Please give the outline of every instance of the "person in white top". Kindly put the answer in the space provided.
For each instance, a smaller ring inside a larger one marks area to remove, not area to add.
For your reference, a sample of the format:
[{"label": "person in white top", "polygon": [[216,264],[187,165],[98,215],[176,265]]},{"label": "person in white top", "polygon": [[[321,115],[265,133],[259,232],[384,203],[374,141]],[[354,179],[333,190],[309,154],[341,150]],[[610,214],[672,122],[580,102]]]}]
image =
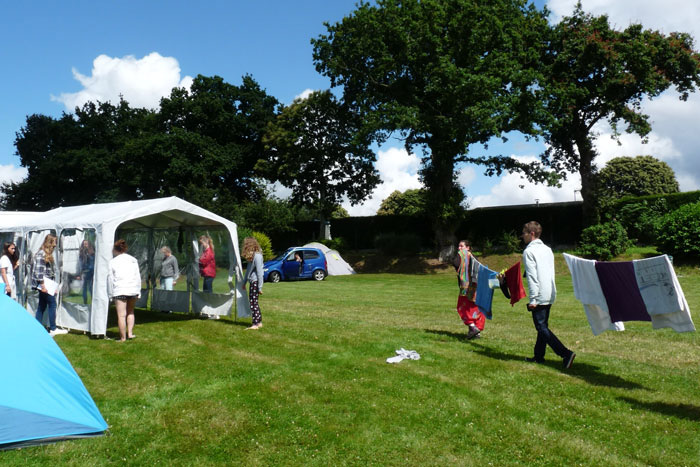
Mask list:
[{"label": "person in white top", "polygon": [[125,241],[121,239],[115,242],[113,249],[113,259],[109,262],[108,281],[108,293],[110,298],[114,300],[118,320],[118,324],[121,342],[134,338],[133,330],[135,322],[134,308],[136,301],[140,296],[141,286],[141,279],[139,265],[135,258],[127,254],[128,247]]},{"label": "person in white top", "polygon": [[543,363],[547,345],[563,360],[563,368],[567,369],[571,367],[576,354],[564,346],[549,328],[548,323],[551,306],[555,302],[556,294],[554,260],[553,251],[540,240],[542,229],[541,225],[534,220],[523,225],[522,237],[526,247],[523,253],[523,264],[528,282],[529,296],[528,310],[532,313],[533,322],[538,335],[534,349],[534,356],[525,360],[532,362]]},{"label": "person in white top", "polygon": [[16,299],[16,285],[14,271],[19,265],[18,256],[16,252],[16,245],[12,242],[5,242],[3,246],[3,254],[0,260],[0,277],[4,285],[4,293],[14,299]]}]

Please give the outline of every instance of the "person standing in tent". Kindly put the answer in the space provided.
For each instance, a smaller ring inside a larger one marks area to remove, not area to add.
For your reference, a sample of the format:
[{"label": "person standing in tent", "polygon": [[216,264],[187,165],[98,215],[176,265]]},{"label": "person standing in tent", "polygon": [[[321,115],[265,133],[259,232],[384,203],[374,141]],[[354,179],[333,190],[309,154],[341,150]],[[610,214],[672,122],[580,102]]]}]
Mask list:
[{"label": "person standing in tent", "polygon": [[92,296],[92,294],[94,271],[95,257],[95,250],[91,243],[87,239],[82,242],[79,252],[79,264],[83,283],[82,288],[82,293],[84,304],[88,304],[88,290]]},{"label": "person standing in tent", "polygon": [[171,249],[167,246],[161,248],[164,258],[161,264],[161,272],[160,276],[161,288],[165,290],[173,290],[173,286],[176,282],[179,276],[179,266],[176,257],[172,253]]},{"label": "person standing in tent", "polygon": [[141,288],[141,279],[138,261],[132,256],[127,254],[128,246],[124,240],[120,239],[115,242],[113,249],[113,258],[109,261],[108,276],[108,293],[110,298],[114,300],[117,316],[121,343],[134,337],[133,330],[135,323],[134,309],[136,301],[140,296]]},{"label": "person standing in tent", "polygon": [[18,254],[16,251],[16,245],[12,242],[5,242],[3,246],[3,254],[0,260],[0,276],[4,285],[4,293],[13,299],[16,299],[16,282],[14,274],[14,270],[18,267],[19,263],[18,258]]},{"label": "person standing in tent", "polygon": [[213,293],[213,282],[216,275],[216,270],[214,248],[212,238],[206,235],[199,236],[199,242],[202,249],[202,253],[199,259],[199,269],[200,275],[203,279],[203,292],[208,293]]},{"label": "person standing in tent", "polygon": [[32,288],[39,291],[39,301],[35,317],[43,326],[43,320],[44,312],[48,309],[49,321],[49,332],[51,336],[69,333],[64,329],[58,329],[56,325],[56,312],[57,304],[55,295],[57,292],[56,287],[47,287],[49,281],[55,281],[55,261],[53,254],[57,244],[57,236],[48,233],[43,242],[41,247],[34,256],[32,266]]},{"label": "person standing in tent", "polygon": [[459,289],[460,289],[457,306],[457,312],[463,321],[469,328],[467,335],[467,339],[471,339],[480,337],[480,332],[484,329],[485,321],[485,317],[478,308],[475,303],[476,293],[476,282],[472,276],[472,262],[471,245],[469,241],[465,240],[461,240],[458,245],[458,254],[454,259],[453,264],[457,273]]},{"label": "person standing in tent", "polygon": [[548,321],[551,307],[555,300],[556,296],[554,257],[551,249],[543,243],[541,239],[542,227],[537,221],[532,221],[524,224],[522,231],[522,237],[526,246],[522,257],[529,288],[529,301],[527,308],[532,314],[533,321],[537,334],[533,357],[525,359],[530,362],[543,363],[547,345],[563,360],[563,368],[567,369],[571,367],[576,354],[564,346],[548,326]]},{"label": "person standing in tent", "polygon": [[247,260],[248,264],[246,270],[245,276],[242,282],[242,286],[244,293],[247,282],[250,282],[249,299],[252,316],[252,326],[246,329],[256,330],[262,327],[262,319],[258,299],[262,292],[264,274],[262,249],[257,240],[253,237],[245,237],[241,255]]}]

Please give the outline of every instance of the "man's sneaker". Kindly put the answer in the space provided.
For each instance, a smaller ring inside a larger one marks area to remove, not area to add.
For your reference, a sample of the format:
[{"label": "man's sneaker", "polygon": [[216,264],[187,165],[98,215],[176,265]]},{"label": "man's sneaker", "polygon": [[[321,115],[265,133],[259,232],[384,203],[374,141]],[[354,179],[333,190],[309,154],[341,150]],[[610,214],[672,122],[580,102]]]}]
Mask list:
[{"label": "man's sneaker", "polygon": [[570,353],[569,357],[563,359],[563,367],[564,369],[568,369],[571,367],[576,355],[575,352],[571,352],[571,355]]},{"label": "man's sneaker", "polygon": [[478,328],[474,327],[470,327],[470,329],[467,335],[467,339],[471,339],[480,337],[480,331]]},{"label": "man's sneaker", "polygon": [[541,364],[544,363],[544,360],[540,360],[535,358],[536,357],[526,357],[525,361],[526,360],[528,362]]},{"label": "man's sneaker", "polygon": [[57,335],[67,334],[69,331],[65,329],[56,328],[56,329],[49,332],[49,334],[53,337]]}]

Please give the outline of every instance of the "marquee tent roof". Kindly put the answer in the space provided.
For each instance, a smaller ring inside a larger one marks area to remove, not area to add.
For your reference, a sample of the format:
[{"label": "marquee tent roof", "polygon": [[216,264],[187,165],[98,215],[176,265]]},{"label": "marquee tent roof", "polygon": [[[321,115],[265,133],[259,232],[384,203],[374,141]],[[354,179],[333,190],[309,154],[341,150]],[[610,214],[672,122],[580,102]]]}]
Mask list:
[{"label": "marquee tent roof", "polygon": [[[107,325],[108,297],[106,287],[108,264],[112,256],[112,247],[117,229],[151,229],[187,227],[204,228],[222,227],[229,232],[229,284],[235,278],[242,281],[242,267],[240,259],[236,224],[216,214],[176,197],[169,197],[150,200],[143,200],[56,208],[50,211],[34,213],[5,213],[0,216],[0,232],[14,232],[16,236],[27,236],[32,232],[38,232],[53,229],[60,236],[62,231],[68,229],[95,229],[96,235],[95,248],[96,252],[94,278],[95,284],[91,310],[88,324],[69,319],[68,327],[87,331],[93,334],[105,334]],[[249,316],[249,305],[245,296],[236,288],[231,287],[231,293],[235,294],[240,316]]]}]

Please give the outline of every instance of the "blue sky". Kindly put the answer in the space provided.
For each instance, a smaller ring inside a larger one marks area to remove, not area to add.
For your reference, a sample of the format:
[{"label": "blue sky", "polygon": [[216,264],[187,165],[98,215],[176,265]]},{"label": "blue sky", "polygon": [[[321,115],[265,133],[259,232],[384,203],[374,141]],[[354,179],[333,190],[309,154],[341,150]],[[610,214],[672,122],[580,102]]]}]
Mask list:
[{"label": "blue sky", "polygon": [[[222,76],[227,82],[238,84],[243,74],[251,74],[267,92],[286,104],[309,90],[328,88],[328,80],[316,73],[312,63],[310,39],[325,32],[323,21],[336,22],[353,10],[356,0],[305,0],[296,2],[274,0],[255,2],[214,1],[198,3],[177,1],[161,2],[34,1],[5,3],[0,21],[0,59],[5,71],[0,77],[0,181],[21,179],[24,175],[13,145],[15,134],[24,125],[26,116],[35,113],[57,116],[88,99],[109,100],[121,94],[133,105],[156,106],[160,95],[167,95],[172,86],[184,85],[197,74]],[[700,100],[695,96],[680,106],[675,96],[670,93],[645,106],[656,128],[648,145],[642,146],[638,138],[624,136],[621,147],[610,141],[608,128],[599,128],[600,165],[613,156],[651,154],[669,163],[675,169],[683,190],[700,189],[700,163],[693,158],[698,147],[697,122],[700,118]],[[586,0],[583,8],[596,14],[608,13],[614,24],[622,29],[632,21],[667,32],[680,30],[700,36],[700,6],[689,0],[669,0],[662,5],[654,0]],[[473,206],[573,200],[579,184],[575,175],[559,190],[530,185],[515,175],[487,178],[478,167],[466,166],[459,175]],[[352,215],[371,214],[393,189],[403,190],[420,186],[416,172],[420,164],[417,156],[406,153],[398,142],[390,142],[378,150],[377,166],[384,182],[363,206],[348,207]],[[540,143],[527,143],[515,136],[507,145],[496,145],[493,150],[531,159],[544,149]],[[554,21],[573,10],[574,0],[547,0]]]}]

